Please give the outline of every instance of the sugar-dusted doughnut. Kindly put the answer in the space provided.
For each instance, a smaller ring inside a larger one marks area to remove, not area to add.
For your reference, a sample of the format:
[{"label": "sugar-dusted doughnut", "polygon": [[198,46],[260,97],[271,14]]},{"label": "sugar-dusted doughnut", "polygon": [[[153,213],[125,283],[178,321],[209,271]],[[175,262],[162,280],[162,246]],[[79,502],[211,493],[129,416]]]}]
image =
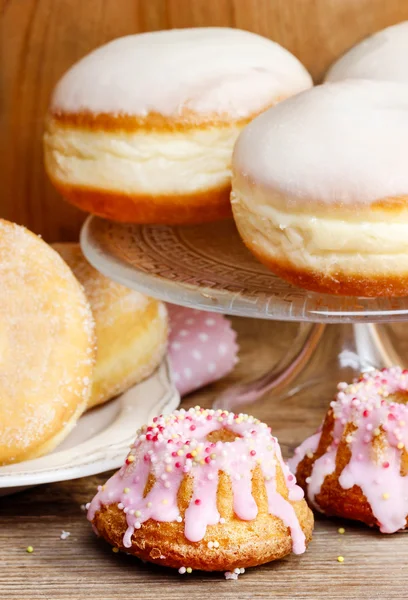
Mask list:
[{"label": "sugar-dusted doughnut", "polygon": [[310,75],[295,57],[276,43],[247,31],[225,28],[196,28],[145,33],[119,38],[97,49],[73,66],[58,83],[51,100],[45,137],[45,165],[52,182],[66,198],[84,210],[115,220],[143,223],[198,223],[230,216],[230,167],[233,144],[242,127],[255,116],[280,100],[312,85]]},{"label": "sugar-dusted doughnut", "polygon": [[160,416],[140,429],[122,468],[101,487],[89,506],[88,517],[99,534],[116,547],[149,561],[179,569],[183,573],[188,568],[210,571],[235,569],[262,564],[289,554],[292,550],[298,554],[303,553],[312,535],[313,517],[293,476],[283,461],[277,439],[271,435],[269,427],[248,415],[196,408],[182,409],[168,416]]},{"label": "sugar-dusted doughnut", "polygon": [[283,102],[258,117],[244,129],[236,144],[233,159],[233,183],[232,206],[237,226],[246,245],[272,271],[295,284],[311,290],[341,295],[386,296],[408,295],[408,173],[406,156],[408,148],[408,85],[397,83],[349,80],[315,87]]},{"label": "sugar-dusted doughnut", "polygon": [[383,533],[393,533],[408,526],[408,372],[398,367],[364,373],[351,384],[339,383],[337,397],[331,404],[322,426],[317,434],[306,440],[295,452],[295,456],[289,462],[302,486],[311,505],[318,510],[327,514],[361,521],[371,526],[379,527]]},{"label": "sugar-dusted doughnut", "polygon": [[54,244],[55,249],[62,256],[84,288],[94,316],[97,345],[97,354],[93,380],[92,392],[88,403],[88,407],[103,403],[149,376],[162,360],[167,346],[167,313],[164,304],[141,293],[130,289],[114,282],[101,274],[88,263],[82,253],[79,244],[65,244]]},{"label": "sugar-dusted doughnut", "polygon": [[81,287],[68,267],[58,254],[38,237],[24,228],[0,219],[0,465],[37,457],[51,450],[67,435],[86,406],[90,395],[95,352],[93,319],[88,303]]},{"label": "sugar-dusted doughnut", "polygon": [[408,20],[377,32],[353,47],[332,65],[326,74],[325,81],[332,82],[352,78],[375,80],[384,80],[408,83]]}]

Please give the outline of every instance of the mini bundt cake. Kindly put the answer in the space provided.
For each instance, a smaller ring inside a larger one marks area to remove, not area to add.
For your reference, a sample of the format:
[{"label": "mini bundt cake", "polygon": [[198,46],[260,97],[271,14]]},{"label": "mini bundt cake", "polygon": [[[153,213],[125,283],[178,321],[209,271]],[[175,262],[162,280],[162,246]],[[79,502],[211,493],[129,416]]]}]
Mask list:
[{"label": "mini bundt cake", "polygon": [[322,426],[316,434],[309,438],[295,451],[295,455],[289,464],[305,492],[310,505],[324,514],[362,521],[370,526],[378,526],[383,533],[392,533],[407,527],[408,505],[408,370],[394,367],[382,371],[374,370],[363,374],[351,384],[339,383],[337,397],[331,404]]},{"label": "mini bundt cake", "polygon": [[283,461],[279,445],[267,425],[248,415],[196,408],[182,409],[168,416],[155,417],[150,425],[141,427],[122,468],[102,486],[88,507],[88,517],[97,532],[117,548],[145,560],[180,569],[181,574],[188,568],[210,571],[235,569],[258,565],[283,557],[292,551],[299,554],[304,552],[312,534],[313,516],[304,499],[303,492]]}]

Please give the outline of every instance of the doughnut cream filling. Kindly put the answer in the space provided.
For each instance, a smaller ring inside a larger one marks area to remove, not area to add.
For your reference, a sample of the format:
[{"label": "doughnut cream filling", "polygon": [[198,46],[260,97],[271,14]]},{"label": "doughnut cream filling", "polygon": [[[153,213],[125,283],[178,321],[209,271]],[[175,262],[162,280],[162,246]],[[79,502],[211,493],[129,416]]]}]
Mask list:
[{"label": "doughnut cream filling", "polygon": [[114,192],[154,195],[179,194],[190,193],[229,185],[231,174],[231,158],[233,145],[243,126],[234,123],[220,127],[196,128],[166,132],[142,130],[134,132],[122,130],[113,132],[78,128],[60,124],[57,120],[50,119],[44,138],[46,167],[53,179],[63,184],[89,188],[103,189]]},{"label": "doughnut cream filling", "polygon": [[363,374],[360,378],[349,385],[341,382],[338,386],[338,393],[331,405],[334,422],[330,443],[320,456],[319,444],[321,433],[317,433],[306,440],[296,449],[294,457],[288,463],[294,473],[305,456],[313,459],[312,471],[307,480],[307,495],[310,502],[319,511],[318,497],[326,477],[335,472],[338,449],[341,443],[345,442],[350,453],[350,460],[343,469],[338,479],[340,486],[346,490],[356,486],[360,487],[383,533],[393,533],[405,527],[408,513],[408,371],[396,366],[382,371],[374,370]]},{"label": "doughnut cream filling", "polygon": [[[126,514],[127,528],[123,541],[124,547],[131,547],[133,533],[150,519],[161,522],[184,522],[184,532],[186,539],[197,543],[205,537],[207,526],[224,523],[217,506],[217,492],[220,472],[224,473],[231,479],[234,513],[240,520],[251,521],[257,517],[258,507],[252,495],[252,471],[259,466],[264,476],[269,513],[278,518],[289,528],[292,538],[293,552],[299,554],[305,552],[305,537],[291,502],[302,501],[303,492],[283,461],[278,443],[267,425],[248,415],[201,409],[197,407],[187,410],[181,409],[168,416],[155,417],[151,425],[142,427],[122,468],[101,487],[89,506],[88,519],[92,522],[97,511],[104,505],[116,504]],[[185,477],[192,479],[193,487],[192,495],[183,516],[178,506],[178,490]],[[277,490],[277,465],[283,474],[288,491],[288,501]],[[221,441],[226,438],[234,441]]]},{"label": "doughnut cream filling", "polygon": [[232,207],[238,226],[244,238],[255,251],[284,263],[288,261],[298,267],[310,270],[318,269],[323,270],[339,267],[345,273],[355,273],[363,269],[366,273],[379,274],[392,270],[403,273],[408,271],[408,210],[392,212],[380,211],[362,215],[353,215],[349,210],[338,208],[328,211],[316,207],[310,215],[302,210],[289,211],[278,205],[272,203],[273,194],[265,196],[261,190],[246,194],[236,185],[231,196]]}]

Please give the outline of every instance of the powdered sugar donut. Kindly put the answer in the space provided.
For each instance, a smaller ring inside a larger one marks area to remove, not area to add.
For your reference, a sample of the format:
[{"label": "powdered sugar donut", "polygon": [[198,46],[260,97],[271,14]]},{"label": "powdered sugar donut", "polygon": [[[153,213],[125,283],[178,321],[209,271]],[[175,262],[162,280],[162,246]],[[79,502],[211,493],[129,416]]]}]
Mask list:
[{"label": "powdered sugar donut", "polygon": [[406,163],[408,132],[408,86],[396,83],[355,80],[317,86],[283,102],[258,117],[244,129],[236,144],[233,159],[233,184],[232,205],[235,219],[242,238],[250,250],[275,273],[299,286],[325,293],[364,296],[408,295],[408,171]]},{"label": "powdered sugar donut", "polygon": [[313,85],[309,74],[296,58],[276,43],[250,32],[226,28],[198,28],[143,33],[117,39],[97,49],[73,66],[58,83],[52,97],[45,137],[45,165],[51,180],[66,198],[84,210],[116,220],[143,223],[197,223],[229,216],[230,168],[232,148],[238,134],[245,124],[262,111],[280,100]]},{"label": "powdered sugar donut", "polygon": [[168,324],[166,308],[164,304],[141,293],[121,285],[105,277],[90,265],[83,255],[79,244],[61,243],[53,246],[67,263],[84,289],[94,317],[97,346],[97,354],[93,377],[92,392],[88,402],[88,408],[105,402],[151,375],[163,358],[167,348]]},{"label": "powdered sugar donut", "polygon": [[151,424],[140,429],[123,467],[101,488],[90,504],[88,517],[96,529],[106,540],[122,550],[152,562],[181,569],[224,570],[261,564],[281,557],[291,552],[302,553],[311,537],[313,517],[304,500],[302,491],[282,460],[279,444],[266,425],[247,415],[197,408],[181,409],[168,416],[155,417]]},{"label": "powdered sugar donut", "polygon": [[38,237],[24,228],[12,223],[0,220],[0,323],[0,465],[34,458],[52,450],[70,431],[86,407],[90,395],[95,352],[93,320],[90,309],[82,289],[69,268],[57,253]]},{"label": "powdered sugar donut", "polygon": [[341,383],[336,398],[332,403],[320,431],[302,444],[289,464],[297,475],[311,505],[323,513],[361,521],[369,525],[379,527],[383,533],[392,533],[408,526],[408,371],[394,367],[389,369],[365,373],[352,384]]},{"label": "powdered sugar donut", "polygon": [[325,81],[332,82],[352,78],[376,80],[383,80],[408,83],[408,20],[396,25],[389,27],[374,34],[353,47],[331,66],[325,77]]}]

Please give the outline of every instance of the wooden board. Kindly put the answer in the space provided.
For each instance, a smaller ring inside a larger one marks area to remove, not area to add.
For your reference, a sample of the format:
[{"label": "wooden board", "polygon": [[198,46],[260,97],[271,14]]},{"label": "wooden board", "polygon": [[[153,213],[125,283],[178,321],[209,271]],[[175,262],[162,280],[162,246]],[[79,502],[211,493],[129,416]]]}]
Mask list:
[{"label": "wooden board", "polygon": [[1,143],[2,161],[0,179],[0,216],[24,224],[50,242],[76,239],[84,215],[61,200],[46,178],[43,167],[41,141],[44,117],[52,87],[69,66],[95,47],[118,36],[142,31],[191,26],[231,26],[251,30],[276,40],[299,57],[317,80],[321,78],[330,63],[352,45],[374,31],[408,18],[408,0],[41,0],[3,0],[2,25],[1,121]]},{"label": "wooden board", "polygon": [[[283,598],[287,600],[346,600],[403,599],[408,597],[408,571],[406,567],[408,552],[408,536],[404,533],[387,536],[355,524],[318,518],[313,542],[305,555],[288,557],[281,561],[249,570],[237,581],[225,581],[222,574],[195,573],[183,576],[172,570],[147,565],[125,555],[113,553],[108,545],[95,537],[80,506],[92,498],[97,484],[105,482],[106,474],[80,480],[43,486],[0,500],[0,598],[7,600],[130,600],[166,600],[216,598],[222,600]],[[208,407],[219,391],[229,384],[261,373],[273,363],[293,338],[296,325],[234,319],[241,346],[241,361],[234,373],[224,381],[189,397],[182,405],[188,406],[200,403]],[[276,435],[281,438],[284,450],[312,432],[320,418],[326,399],[313,398],[313,389],[303,404],[290,399],[280,403],[268,398],[253,407],[253,413],[271,423]],[[398,325],[399,335],[408,339],[408,328]],[[60,534],[63,529],[72,533],[68,539],[60,540]],[[29,545],[34,546],[34,554],[27,554],[24,549]],[[342,524],[347,532],[341,536],[337,531]],[[336,562],[339,555],[345,556],[344,564]]]}]

